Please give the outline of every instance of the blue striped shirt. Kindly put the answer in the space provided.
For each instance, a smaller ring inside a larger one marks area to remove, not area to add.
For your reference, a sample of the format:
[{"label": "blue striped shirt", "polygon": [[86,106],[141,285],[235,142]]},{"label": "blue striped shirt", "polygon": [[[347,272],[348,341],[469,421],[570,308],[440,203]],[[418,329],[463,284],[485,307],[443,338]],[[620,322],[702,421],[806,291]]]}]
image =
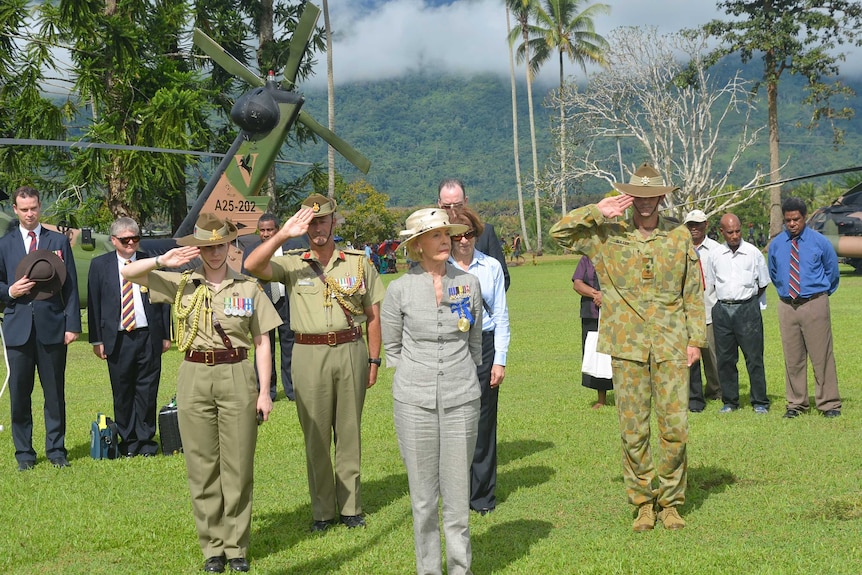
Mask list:
[{"label": "blue striped shirt", "polygon": [[[838,286],[840,277],[837,254],[829,241],[820,233],[805,226],[799,237],[798,245],[800,260],[800,297],[806,298],[823,292],[834,293]],[[789,232],[784,231],[771,241],[768,252],[768,267],[770,276],[779,296],[785,298],[789,297],[789,285],[791,238]]]}]

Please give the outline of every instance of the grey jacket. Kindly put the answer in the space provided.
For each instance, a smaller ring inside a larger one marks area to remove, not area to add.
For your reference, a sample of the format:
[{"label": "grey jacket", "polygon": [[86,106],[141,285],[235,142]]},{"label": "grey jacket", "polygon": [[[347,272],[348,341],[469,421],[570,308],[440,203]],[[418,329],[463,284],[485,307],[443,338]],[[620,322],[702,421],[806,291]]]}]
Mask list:
[{"label": "grey jacket", "polygon": [[[480,284],[477,278],[447,263],[441,303],[437,306],[432,277],[419,266],[415,266],[388,286],[381,310],[382,337],[388,366],[394,367],[393,396],[396,401],[429,409],[449,408],[467,403],[480,397],[481,391],[475,367],[482,363],[482,301]],[[474,321],[468,332],[461,332],[458,328],[459,314],[452,311],[450,295],[458,301],[464,296]]]}]

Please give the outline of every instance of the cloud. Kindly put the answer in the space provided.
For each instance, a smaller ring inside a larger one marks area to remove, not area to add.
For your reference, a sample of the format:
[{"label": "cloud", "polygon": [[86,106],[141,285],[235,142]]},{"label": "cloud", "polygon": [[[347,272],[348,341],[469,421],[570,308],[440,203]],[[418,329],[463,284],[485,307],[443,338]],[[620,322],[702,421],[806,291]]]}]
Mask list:
[{"label": "cloud", "polygon": [[[470,74],[491,72],[507,76],[509,72],[509,59],[506,38],[506,17],[502,0],[456,0],[447,5],[420,0],[389,0],[370,5],[354,2],[335,3],[330,7],[334,42],[334,75],[337,83],[392,78],[421,69]],[[610,1],[611,15],[596,17],[597,32],[605,35],[618,26],[657,26],[661,31],[668,32],[695,26],[719,15],[715,8],[694,0],[666,0],[662,2],[645,2],[641,0]],[[547,66],[540,80],[554,82],[558,72]],[[319,86],[325,82],[325,74],[318,73],[308,84]]]}]

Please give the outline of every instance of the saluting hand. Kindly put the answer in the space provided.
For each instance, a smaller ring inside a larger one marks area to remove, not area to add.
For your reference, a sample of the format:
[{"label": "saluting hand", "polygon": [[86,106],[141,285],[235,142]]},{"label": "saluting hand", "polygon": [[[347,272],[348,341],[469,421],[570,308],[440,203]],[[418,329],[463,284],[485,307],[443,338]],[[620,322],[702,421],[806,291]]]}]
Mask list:
[{"label": "saluting hand", "polygon": [[282,227],[282,231],[286,233],[289,238],[300,237],[306,233],[310,224],[314,217],[314,212],[311,207],[302,206],[299,211],[286,221]]},{"label": "saluting hand", "polygon": [[199,256],[200,251],[199,247],[193,246],[181,246],[170,250],[163,255],[159,256],[159,263],[165,267],[178,267],[185,264]]},{"label": "saluting hand", "polygon": [[633,204],[634,198],[626,194],[613,196],[602,199],[596,206],[606,219],[620,216],[624,214],[626,209]]}]

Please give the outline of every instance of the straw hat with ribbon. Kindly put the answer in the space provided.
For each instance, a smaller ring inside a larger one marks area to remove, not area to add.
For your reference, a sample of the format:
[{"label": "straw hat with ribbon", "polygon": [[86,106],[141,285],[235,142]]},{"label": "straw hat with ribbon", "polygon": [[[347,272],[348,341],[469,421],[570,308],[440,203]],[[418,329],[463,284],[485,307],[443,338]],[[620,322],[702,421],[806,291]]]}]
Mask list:
[{"label": "straw hat with ribbon", "polygon": [[409,250],[413,249],[411,246],[415,239],[423,234],[433,230],[442,229],[446,229],[449,235],[456,235],[465,233],[470,228],[462,224],[452,224],[446,211],[440,208],[425,208],[414,212],[406,219],[406,229],[400,232],[400,236],[404,238],[401,245],[405,247]]}]

